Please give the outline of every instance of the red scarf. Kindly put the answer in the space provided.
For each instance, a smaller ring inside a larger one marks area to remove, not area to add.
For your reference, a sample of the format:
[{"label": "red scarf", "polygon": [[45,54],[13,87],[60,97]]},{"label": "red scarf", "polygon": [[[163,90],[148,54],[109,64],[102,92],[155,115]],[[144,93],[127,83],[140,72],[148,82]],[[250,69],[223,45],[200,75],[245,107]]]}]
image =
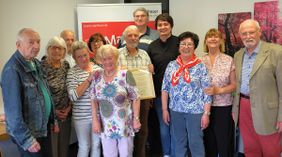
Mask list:
[{"label": "red scarf", "polygon": [[189,68],[194,66],[201,62],[201,60],[197,58],[195,54],[188,60],[188,63],[184,65],[180,56],[177,57],[176,62],[178,63],[179,67],[179,69],[175,72],[173,73],[172,78],[172,84],[173,86],[177,85],[180,77],[183,71],[184,71],[184,75],[183,76],[184,80],[188,83],[190,83],[191,79],[189,72]]}]

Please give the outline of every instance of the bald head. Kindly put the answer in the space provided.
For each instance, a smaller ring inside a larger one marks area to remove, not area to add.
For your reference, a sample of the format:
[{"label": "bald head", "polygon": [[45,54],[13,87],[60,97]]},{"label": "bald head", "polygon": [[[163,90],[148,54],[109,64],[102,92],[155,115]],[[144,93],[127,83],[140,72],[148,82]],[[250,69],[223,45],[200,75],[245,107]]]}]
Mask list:
[{"label": "bald head", "polygon": [[260,40],[261,32],[259,24],[257,21],[250,19],[244,21],[240,24],[239,31],[240,37],[244,45],[249,53],[252,53],[254,50],[258,45]]},{"label": "bald head", "polygon": [[240,32],[242,28],[243,27],[247,25],[251,25],[257,29],[258,30],[260,30],[260,26],[258,22],[258,21],[252,19],[248,19],[244,21],[240,24],[239,29]]},{"label": "bald head", "polygon": [[70,55],[71,51],[71,47],[73,42],[74,42],[75,38],[75,33],[71,30],[63,30],[60,35],[60,37],[61,37],[65,40],[67,47],[67,51]]},{"label": "bald head", "polygon": [[130,48],[136,48],[138,46],[139,42],[139,32],[138,28],[134,25],[129,25],[131,26],[126,27],[123,33],[124,38],[126,42],[126,46]]}]

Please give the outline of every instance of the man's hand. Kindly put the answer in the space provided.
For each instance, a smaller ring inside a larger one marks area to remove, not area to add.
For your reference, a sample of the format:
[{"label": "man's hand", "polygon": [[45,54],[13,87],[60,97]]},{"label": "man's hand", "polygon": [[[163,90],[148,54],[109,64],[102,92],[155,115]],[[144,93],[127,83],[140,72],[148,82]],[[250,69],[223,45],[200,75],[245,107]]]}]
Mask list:
[{"label": "man's hand", "polygon": [[278,133],[282,133],[282,122],[277,122],[277,124],[276,128],[278,131]]},{"label": "man's hand", "polygon": [[36,141],[34,141],[32,145],[28,148],[28,151],[32,153],[38,152],[41,148],[39,143]]}]

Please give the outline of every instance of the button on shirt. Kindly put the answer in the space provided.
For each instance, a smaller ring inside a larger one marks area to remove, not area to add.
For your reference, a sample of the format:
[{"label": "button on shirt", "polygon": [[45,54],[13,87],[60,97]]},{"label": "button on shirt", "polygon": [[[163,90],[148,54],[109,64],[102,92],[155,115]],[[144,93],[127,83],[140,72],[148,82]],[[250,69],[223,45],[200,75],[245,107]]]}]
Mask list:
[{"label": "button on shirt", "polygon": [[255,48],[255,49],[251,55],[247,52],[247,49],[245,49],[244,56],[243,55],[242,72],[242,76],[241,81],[240,92],[246,95],[249,95],[249,85],[251,72],[259,50],[260,44]]}]

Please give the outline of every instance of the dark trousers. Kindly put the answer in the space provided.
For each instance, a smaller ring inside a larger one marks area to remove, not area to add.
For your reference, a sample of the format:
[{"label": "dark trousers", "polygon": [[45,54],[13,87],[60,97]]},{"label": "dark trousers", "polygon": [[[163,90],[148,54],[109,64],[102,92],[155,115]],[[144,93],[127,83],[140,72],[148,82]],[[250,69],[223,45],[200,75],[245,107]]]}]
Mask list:
[{"label": "dark trousers", "polygon": [[36,138],[37,142],[39,143],[41,148],[38,152],[34,153],[32,153],[27,150],[25,150],[16,143],[15,140],[12,139],[12,140],[17,146],[20,153],[21,157],[52,157],[52,148],[51,139],[50,132],[51,134],[50,126],[48,123],[48,130],[47,137],[42,137]]},{"label": "dark trousers", "polygon": [[151,100],[143,100],[141,101],[140,110],[140,118],[141,128],[138,133],[137,132],[134,138],[134,151],[133,156],[136,157],[146,157],[146,150],[145,150],[148,134],[148,118],[150,106],[151,104],[150,105]]},{"label": "dark trousers", "polygon": [[211,108],[210,123],[208,128],[204,130],[204,139],[206,154],[206,156],[211,157],[218,157],[218,153],[220,157],[233,157],[234,155],[234,122],[231,114],[232,106],[226,106],[220,107],[212,106]]}]

